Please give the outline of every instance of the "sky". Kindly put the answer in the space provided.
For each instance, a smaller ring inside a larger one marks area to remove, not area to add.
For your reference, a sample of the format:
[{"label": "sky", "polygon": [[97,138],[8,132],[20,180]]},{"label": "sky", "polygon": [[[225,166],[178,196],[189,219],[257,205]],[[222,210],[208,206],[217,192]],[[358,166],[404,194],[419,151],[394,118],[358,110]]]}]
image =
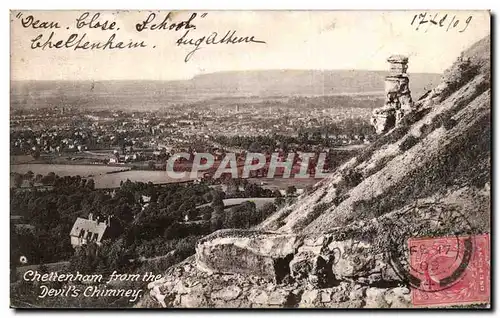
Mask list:
[{"label": "sky", "polygon": [[[393,54],[403,54],[409,56],[409,72],[424,72],[441,73],[456,59],[460,52],[490,33],[490,16],[488,11],[247,11],[199,11],[192,23],[197,28],[189,30],[188,37],[195,41],[216,32],[222,37],[227,31],[236,31],[236,36],[247,36],[266,43],[214,44],[201,44],[199,49],[185,62],[186,55],[195,48],[191,45],[179,46],[175,43],[187,30],[146,30],[138,32],[135,26],[146,19],[152,11],[100,11],[99,21],[116,22],[115,30],[91,29],[87,26],[77,29],[76,20],[84,11],[11,11],[11,80],[165,80],[188,79],[197,75],[222,71],[281,69],[342,69],[388,70],[387,57]],[[144,41],[146,47],[120,50],[75,50],[71,48],[31,49],[32,40],[41,35],[41,44],[47,37],[54,31],[53,44],[60,40],[66,41],[72,33],[78,34],[78,38],[85,34],[86,41],[105,42],[115,33],[115,42]],[[56,29],[34,28],[28,19],[31,14],[33,21],[50,21],[57,22],[60,28]],[[178,11],[173,14],[169,23],[187,20],[193,12]],[[424,20],[434,17],[437,24],[428,22],[417,27],[421,12],[426,14]],[[169,11],[156,11],[155,23],[161,23]],[[86,22],[97,12],[91,11]]]}]

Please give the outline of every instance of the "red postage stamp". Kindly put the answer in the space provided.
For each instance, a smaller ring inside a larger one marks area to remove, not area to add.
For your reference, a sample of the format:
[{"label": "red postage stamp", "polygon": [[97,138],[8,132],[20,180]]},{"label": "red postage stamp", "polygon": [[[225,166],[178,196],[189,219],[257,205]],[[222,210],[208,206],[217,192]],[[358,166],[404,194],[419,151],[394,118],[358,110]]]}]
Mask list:
[{"label": "red postage stamp", "polygon": [[414,306],[440,306],[485,303],[490,303],[490,248],[489,233],[480,235],[444,237],[440,238],[412,238],[408,240],[410,255],[410,274],[413,279],[412,286],[412,301]]}]

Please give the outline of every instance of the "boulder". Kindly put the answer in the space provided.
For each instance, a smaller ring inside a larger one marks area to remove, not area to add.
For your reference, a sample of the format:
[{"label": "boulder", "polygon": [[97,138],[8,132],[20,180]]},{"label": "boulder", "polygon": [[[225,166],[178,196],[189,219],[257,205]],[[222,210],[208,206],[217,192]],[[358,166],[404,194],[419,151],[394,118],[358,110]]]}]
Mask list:
[{"label": "boulder", "polygon": [[233,300],[237,298],[241,295],[242,291],[242,289],[237,286],[229,286],[227,287],[222,289],[213,293],[212,292],[211,298],[214,299],[221,299],[226,301]]},{"label": "boulder", "polygon": [[283,289],[270,291],[254,289],[249,293],[248,299],[251,303],[255,304],[259,307],[284,307],[288,302],[292,292]]},{"label": "boulder", "polygon": [[369,287],[371,288],[367,288],[364,308],[389,308],[389,304],[385,301],[385,295],[386,289],[379,288],[373,287]]},{"label": "boulder", "polygon": [[384,298],[385,300],[391,308],[404,308],[411,307],[411,300],[410,289],[406,287],[397,287],[389,290],[384,294]]},{"label": "boulder", "polygon": [[196,260],[199,268],[209,272],[222,273],[235,273],[258,276],[274,281],[280,281],[289,274],[289,263],[292,258],[298,243],[297,237],[293,235],[248,231],[222,230],[208,236],[198,243],[196,250]]},{"label": "boulder", "polygon": [[306,279],[315,287],[324,287],[329,286],[329,281],[333,279],[331,267],[328,260],[324,258],[326,256],[319,255],[309,251],[301,252],[294,256],[294,257],[290,263],[290,268],[291,276],[296,280]]},{"label": "boulder", "polygon": [[315,307],[319,301],[320,299],[320,293],[318,289],[314,289],[312,290],[307,290],[303,292],[301,298],[300,302],[299,307]]}]

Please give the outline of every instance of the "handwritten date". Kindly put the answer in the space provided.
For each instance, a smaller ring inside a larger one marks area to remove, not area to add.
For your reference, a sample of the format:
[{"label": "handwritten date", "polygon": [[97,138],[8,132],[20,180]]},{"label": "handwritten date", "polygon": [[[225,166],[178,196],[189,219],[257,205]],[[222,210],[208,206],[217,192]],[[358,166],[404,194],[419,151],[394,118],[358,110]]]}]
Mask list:
[{"label": "handwritten date", "polygon": [[416,26],[415,30],[417,31],[421,30],[421,27],[426,26],[425,31],[426,33],[432,25],[433,26],[441,28],[445,28],[447,32],[458,28],[458,32],[462,33],[467,29],[472,19],[472,16],[469,16],[464,20],[459,19],[456,15],[452,15],[439,13],[431,14],[424,12],[425,13],[415,14],[411,22],[411,26]]}]

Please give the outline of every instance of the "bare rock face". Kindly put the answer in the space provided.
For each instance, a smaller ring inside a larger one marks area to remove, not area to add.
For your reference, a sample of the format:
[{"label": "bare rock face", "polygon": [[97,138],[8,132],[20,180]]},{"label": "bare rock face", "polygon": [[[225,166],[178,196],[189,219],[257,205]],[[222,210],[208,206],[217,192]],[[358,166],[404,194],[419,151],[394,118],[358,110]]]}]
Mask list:
[{"label": "bare rock face", "polygon": [[288,273],[288,264],[295,251],[297,243],[297,237],[293,235],[268,233],[263,235],[260,232],[228,230],[221,230],[204,238],[196,247],[196,259],[199,266],[209,272],[222,273],[230,273],[249,274],[261,277],[275,281],[279,281],[285,277]]},{"label": "bare rock face", "polygon": [[394,127],[400,122],[402,118],[413,110],[414,105],[409,87],[409,79],[406,73],[407,68],[408,58],[400,55],[394,55],[388,58],[388,62],[390,63],[390,75],[385,78],[385,93],[386,99],[383,107],[375,109],[372,114],[371,123],[377,134],[380,134],[388,131]]},{"label": "bare rock face", "polygon": [[[164,278],[149,284],[150,293],[139,302],[136,307],[179,308],[302,308],[387,308],[393,307],[400,308],[411,307],[411,302],[409,289],[405,287],[398,287],[380,288],[359,284],[352,280],[337,282],[334,286],[319,288],[300,283],[276,283],[250,275],[208,273],[196,267],[196,262],[194,258],[190,258],[168,270]],[[187,268],[179,278],[175,274],[179,268]]]},{"label": "bare rock face", "polygon": [[333,229],[327,233],[303,234],[283,234],[271,232],[238,230],[224,230],[216,232],[199,241],[196,250],[196,255],[168,269],[163,278],[148,285],[150,294],[137,305],[151,307],[151,303],[162,307],[205,308],[220,307],[224,308],[241,307],[249,308],[262,307],[367,308],[403,308],[412,306],[406,279],[395,270],[394,263],[403,261],[408,258],[404,251],[392,256],[391,248],[405,246],[409,235],[422,235],[421,231],[448,233],[458,233],[467,228],[467,222],[461,215],[453,212],[453,206],[445,203],[431,203],[423,202],[416,206],[409,206],[368,221],[358,221],[347,226]]},{"label": "bare rock face", "polygon": [[314,288],[320,288],[334,285],[340,281],[354,279],[364,283],[371,284],[386,280],[397,281],[398,279],[384,258],[384,252],[373,247],[371,243],[363,240],[345,239],[340,241],[335,233],[313,235],[302,237],[295,235],[264,232],[223,230],[208,236],[198,243],[196,250],[196,263],[199,268],[210,273],[251,275],[280,284],[285,278],[303,282]]},{"label": "bare rock face", "polygon": [[369,287],[352,283],[344,282],[339,285],[331,288],[317,289],[313,289],[304,291],[300,300],[299,307],[308,308],[406,308],[411,307],[410,289],[403,287],[389,288],[389,289],[373,287]]},{"label": "bare rock face", "polygon": [[242,291],[242,289],[237,286],[228,286],[224,288],[220,290],[219,290],[212,294],[212,298],[216,299],[220,299],[226,301],[230,301],[236,299],[241,295]]},{"label": "bare rock face", "polygon": [[388,131],[395,126],[396,120],[396,112],[394,108],[390,107],[380,107],[382,108],[377,108],[373,111],[371,119],[371,124],[374,128],[377,134],[381,134]]}]

